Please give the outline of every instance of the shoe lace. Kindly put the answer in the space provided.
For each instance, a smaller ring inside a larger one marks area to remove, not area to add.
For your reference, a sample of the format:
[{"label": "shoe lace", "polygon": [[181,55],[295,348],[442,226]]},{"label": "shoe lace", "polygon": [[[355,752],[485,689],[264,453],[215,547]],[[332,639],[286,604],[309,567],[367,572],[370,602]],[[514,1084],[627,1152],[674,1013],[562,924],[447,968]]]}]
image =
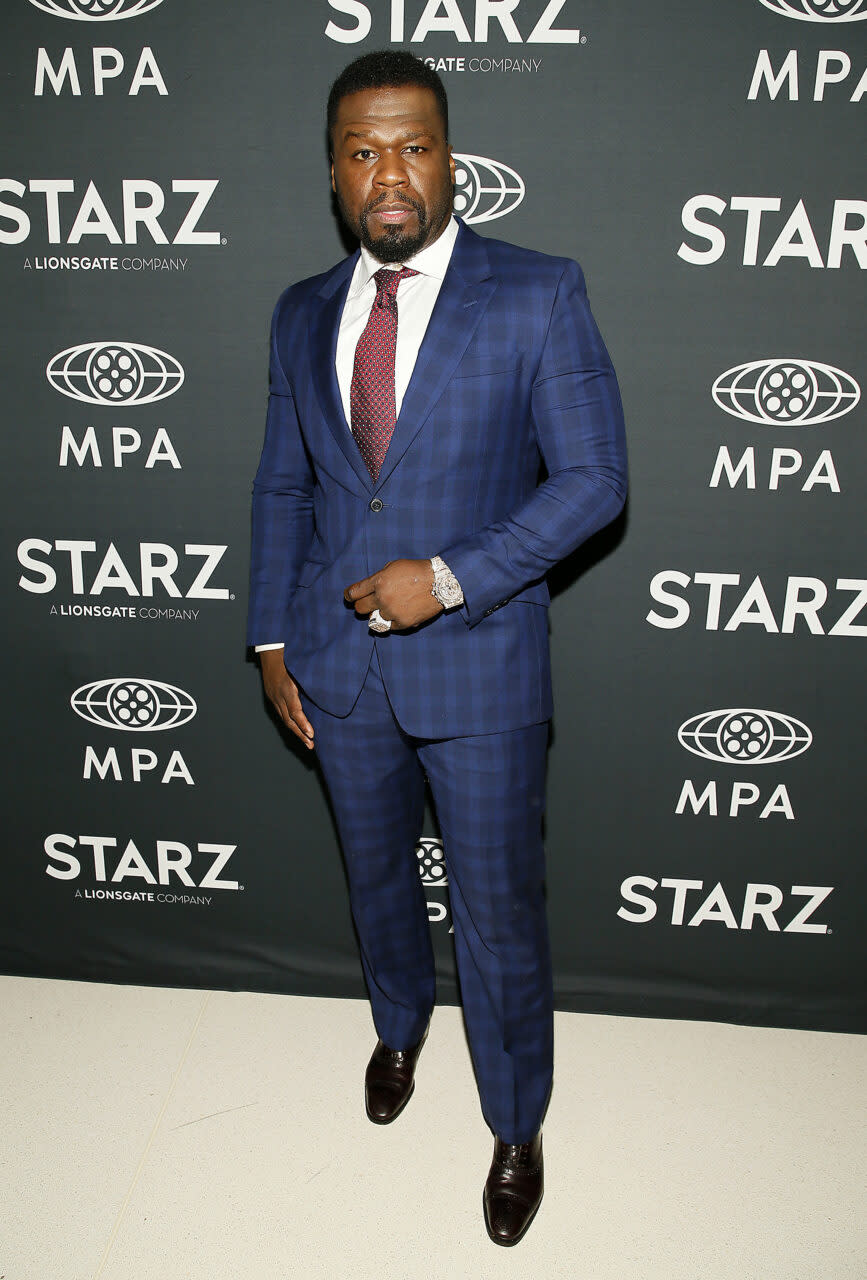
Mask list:
[{"label": "shoe lace", "polygon": [[501,1143],[498,1155],[501,1162],[506,1165],[515,1168],[524,1167],[530,1164],[531,1143],[517,1144],[509,1144]]}]

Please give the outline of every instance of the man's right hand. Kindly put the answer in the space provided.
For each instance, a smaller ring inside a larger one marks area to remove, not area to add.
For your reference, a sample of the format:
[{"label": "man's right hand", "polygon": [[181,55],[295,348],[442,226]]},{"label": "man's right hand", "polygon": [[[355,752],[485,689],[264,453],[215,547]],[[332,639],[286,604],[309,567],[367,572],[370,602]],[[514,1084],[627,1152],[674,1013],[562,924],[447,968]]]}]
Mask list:
[{"label": "man's right hand", "polygon": [[308,749],[313,749],[314,730],[303,710],[297,686],[285,667],[282,648],[262,650],[259,654],[264,690],[286,727],[293,732]]}]

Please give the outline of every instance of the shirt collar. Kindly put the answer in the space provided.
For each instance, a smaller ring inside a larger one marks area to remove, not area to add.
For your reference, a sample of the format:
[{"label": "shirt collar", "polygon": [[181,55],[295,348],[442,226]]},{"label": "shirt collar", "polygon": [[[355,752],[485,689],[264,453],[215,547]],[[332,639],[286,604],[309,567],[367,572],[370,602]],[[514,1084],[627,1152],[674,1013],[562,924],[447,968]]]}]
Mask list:
[{"label": "shirt collar", "polygon": [[385,266],[396,270],[403,266],[411,267],[419,273],[442,281],[445,276],[453,251],[459,228],[457,220],[452,216],[445,229],[437,239],[404,262],[382,264],[365,246],[361,246],[359,262],[352,291],[353,295],[361,292],[367,285],[376,271]]}]

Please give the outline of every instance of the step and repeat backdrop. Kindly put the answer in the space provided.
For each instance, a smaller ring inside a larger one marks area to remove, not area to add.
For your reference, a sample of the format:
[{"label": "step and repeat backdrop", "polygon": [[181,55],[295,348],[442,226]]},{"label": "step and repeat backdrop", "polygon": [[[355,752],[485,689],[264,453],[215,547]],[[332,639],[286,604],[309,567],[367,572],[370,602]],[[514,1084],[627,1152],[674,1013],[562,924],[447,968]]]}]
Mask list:
[{"label": "step and repeat backdrop", "polygon": [[[459,213],[481,233],[579,260],[621,381],[630,438],[631,496],[625,516],[551,574],[556,709],[549,766],[548,887],[559,1008],[864,1030],[864,640],[867,635],[864,286],[867,252],[863,117],[867,90],[867,0],[309,0],[281,5],[253,0],[9,0],[2,17],[0,187],[3,422],[2,590],[7,635],[0,967],[13,974],[354,996],[363,992],[337,839],[315,765],[284,735],[264,704],[257,665],[244,647],[250,489],[263,434],[270,310],[286,283],[323,270],[346,253],[329,188],[323,109],[330,82],[348,60],[375,47],[406,47],[440,71],[450,96]],[[443,1001],[456,999],[444,854],[430,813],[416,851],[429,903]]]}]

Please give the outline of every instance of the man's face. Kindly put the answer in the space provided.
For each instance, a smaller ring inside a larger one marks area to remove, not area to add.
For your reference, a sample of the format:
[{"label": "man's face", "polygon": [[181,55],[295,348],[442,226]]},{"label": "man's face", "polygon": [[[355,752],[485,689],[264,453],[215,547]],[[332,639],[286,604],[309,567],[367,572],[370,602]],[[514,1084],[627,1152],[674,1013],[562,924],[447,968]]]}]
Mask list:
[{"label": "man's face", "polygon": [[425,87],[410,85],[393,88],[380,88],[349,94],[340,101],[332,134],[333,156],[331,170],[332,186],[346,225],[375,257],[384,262],[404,261],[438,238],[450,219],[453,201],[454,161],[444,135],[443,123],[434,93]]}]

